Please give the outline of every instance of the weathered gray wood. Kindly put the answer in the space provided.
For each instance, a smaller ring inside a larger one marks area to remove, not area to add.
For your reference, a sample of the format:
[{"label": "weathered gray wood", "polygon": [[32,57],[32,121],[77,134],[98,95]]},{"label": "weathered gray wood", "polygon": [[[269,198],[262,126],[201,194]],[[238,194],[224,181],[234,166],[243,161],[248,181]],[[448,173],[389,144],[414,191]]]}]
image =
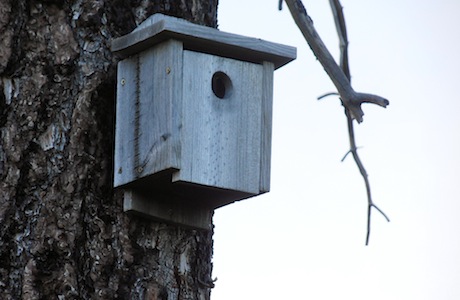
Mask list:
[{"label": "weathered gray wood", "polygon": [[180,167],[179,157],[180,153],[180,136],[179,132],[180,120],[180,104],[182,96],[182,42],[174,40],[169,40],[140,54],[139,85],[140,104],[139,109],[139,130],[138,139],[139,147],[138,151],[139,159],[138,163],[135,167],[139,176],[144,177],[167,169]]},{"label": "weathered gray wood", "polygon": [[124,211],[132,213],[140,214],[146,217],[153,218],[162,221],[183,225],[188,227],[197,228],[208,230],[212,230],[212,222],[213,208],[209,208],[173,201],[169,198],[158,193],[147,195],[127,188],[124,192]]},{"label": "weathered gray wood", "polygon": [[135,133],[136,111],[136,102],[138,101],[137,82],[138,56],[134,56],[130,58],[119,62],[118,65],[117,91],[116,114],[115,137],[116,142],[115,146],[114,163],[114,186],[116,187],[129,182],[135,178],[134,167],[135,163],[135,141],[136,137]]},{"label": "weathered gray wood", "polygon": [[[189,51],[184,51],[184,65],[182,113],[183,117],[181,168],[173,177],[173,181],[183,181],[246,192],[259,195],[260,169],[261,126],[262,90],[263,86],[262,77],[263,67],[257,64]],[[213,92],[211,80],[214,73],[221,71],[228,75],[232,86],[223,99],[218,98]]]},{"label": "weathered gray wood", "polygon": [[272,124],[273,96],[273,79],[274,65],[270,62],[264,62],[263,64],[262,85],[263,83],[262,89],[261,126],[261,143],[260,150],[261,148],[260,163],[260,193],[267,192],[270,190],[271,159]]},{"label": "weathered gray wood", "polygon": [[273,62],[276,69],[288,63],[296,58],[296,48],[280,44],[270,42],[259,39],[223,32],[213,28],[193,24],[180,19],[159,14],[156,14],[148,19],[136,30],[124,36],[113,40],[111,48],[113,52],[118,52],[125,55],[131,55],[137,53],[165,40],[173,38],[183,41],[185,48],[201,52],[232,58],[259,63],[266,61]]},{"label": "weathered gray wood", "polygon": [[178,169],[180,165],[180,137],[182,86],[182,42],[170,40],[120,62],[118,76],[117,113],[115,159],[115,169],[114,186],[120,186],[131,182],[138,178],[148,176],[169,169]]}]

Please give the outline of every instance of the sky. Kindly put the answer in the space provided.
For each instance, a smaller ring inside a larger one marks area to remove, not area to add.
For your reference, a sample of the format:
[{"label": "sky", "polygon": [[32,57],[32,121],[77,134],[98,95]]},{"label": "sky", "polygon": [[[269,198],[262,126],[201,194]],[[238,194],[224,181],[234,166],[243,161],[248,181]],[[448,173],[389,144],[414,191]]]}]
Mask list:
[{"label": "sky", "polygon": [[[458,89],[460,85],[460,0],[421,1],[411,0],[342,0],[348,30],[352,85],[356,91],[377,94],[388,99],[391,104],[385,109],[371,105],[364,105],[364,122],[354,127],[359,153],[368,172],[374,201],[391,219],[390,224],[374,210],[372,216],[372,229],[369,246],[365,247],[367,199],[363,182],[351,156],[342,163],[341,159],[348,150],[348,136],[343,108],[336,97],[329,97],[317,102],[317,96],[334,91],[334,87],[301,35],[285,4],[282,12],[277,10],[278,0],[220,0],[218,15],[220,30],[297,47],[298,59],[275,71],[274,91],[271,189],[268,193],[217,209],[214,216],[215,233],[214,238],[213,277],[217,277],[212,294],[212,300],[281,299],[383,299],[452,300],[460,298],[460,97]],[[339,55],[338,41],[328,0],[303,1],[322,39],[337,59]]]}]

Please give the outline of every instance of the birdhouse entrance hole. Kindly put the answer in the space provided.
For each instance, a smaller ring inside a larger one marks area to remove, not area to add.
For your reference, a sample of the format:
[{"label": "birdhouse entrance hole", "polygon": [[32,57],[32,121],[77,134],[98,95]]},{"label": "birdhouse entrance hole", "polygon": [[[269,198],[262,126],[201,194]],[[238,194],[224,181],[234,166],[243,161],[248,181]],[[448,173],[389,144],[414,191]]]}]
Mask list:
[{"label": "birdhouse entrance hole", "polygon": [[212,81],[212,89],[216,97],[220,98],[221,99],[228,98],[231,94],[233,86],[232,87],[232,82],[228,75],[223,72],[219,71],[213,74]]}]

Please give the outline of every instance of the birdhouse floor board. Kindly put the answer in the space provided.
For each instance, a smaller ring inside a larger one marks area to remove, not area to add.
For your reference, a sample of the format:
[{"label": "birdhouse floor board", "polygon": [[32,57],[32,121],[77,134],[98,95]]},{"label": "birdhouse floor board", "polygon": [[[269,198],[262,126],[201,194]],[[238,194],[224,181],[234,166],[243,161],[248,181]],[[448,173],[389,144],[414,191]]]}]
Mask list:
[{"label": "birdhouse floor board", "polygon": [[174,173],[179,171],[171,169],[139,179],[121,187],[124,190],[130,190],[135,193],[142,195],[156,195],[150,199],[153,201],[159,200],[164,201],[180,202],[196,206],[200,206],[210,208],[216,208],[241,200],[254,196],[256,194],[227,189],[219,188],[183,181],[173,181],[172,178]]},{"label": "birdhouse floor board", "polygon": [[213,209],[202,206],[195,206],[173,201],[164,201],[167,199],[161,199],[161,195],[155,194],[146,195],[137,191],[129,190],[124,190],[124,211],[149,218],[153,218],[162,221],[176,224],[187,227],[210,230],[212,225],[212,221]]}]

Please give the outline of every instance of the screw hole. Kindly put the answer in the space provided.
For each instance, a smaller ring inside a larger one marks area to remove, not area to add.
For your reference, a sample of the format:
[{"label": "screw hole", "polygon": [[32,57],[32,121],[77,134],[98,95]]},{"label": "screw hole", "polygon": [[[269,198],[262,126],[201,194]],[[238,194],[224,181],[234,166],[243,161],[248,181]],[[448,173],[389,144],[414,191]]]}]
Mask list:
[{"label": "screw hole", "polygon": [[231,93],[232,89],[232,84],[231,80],[228,75],[220,71],[213,73],[212,80],[212,89],[216,97],[223,99],[229,97]]}]

